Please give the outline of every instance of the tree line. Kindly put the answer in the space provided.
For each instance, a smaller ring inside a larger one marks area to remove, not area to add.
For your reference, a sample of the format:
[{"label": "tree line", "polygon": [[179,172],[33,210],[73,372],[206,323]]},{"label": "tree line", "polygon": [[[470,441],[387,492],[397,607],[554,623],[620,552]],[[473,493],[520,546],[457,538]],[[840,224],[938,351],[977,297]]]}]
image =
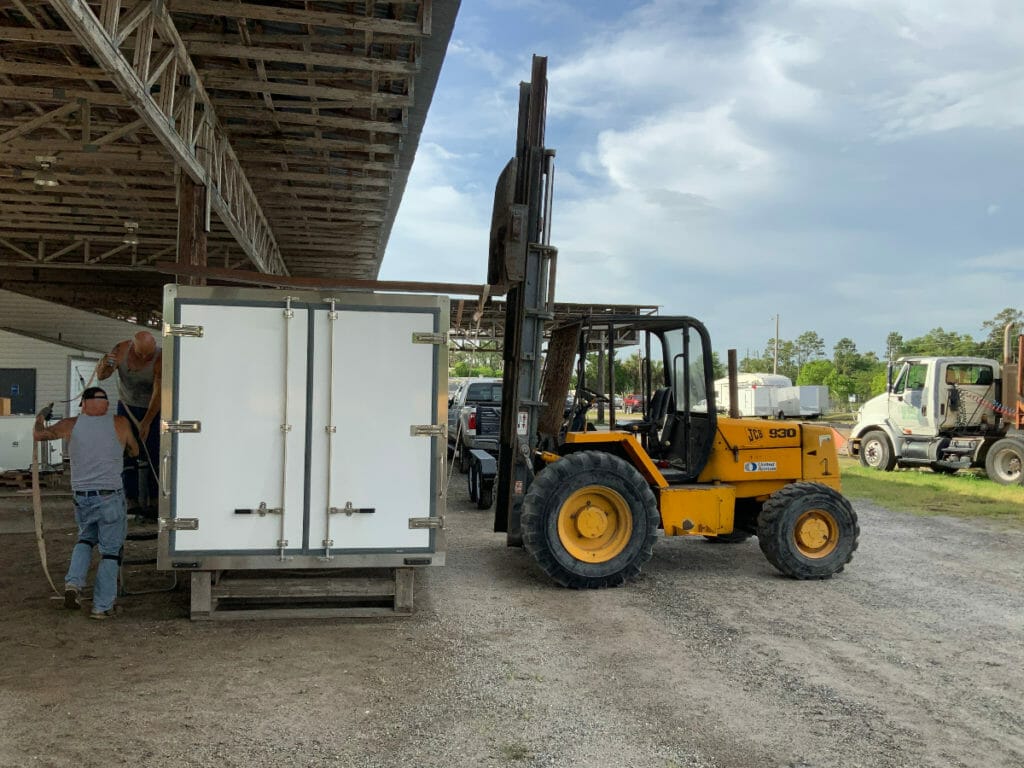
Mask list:
[{"label": "tree line", "polygon": [[[1019,330],[1024,322],[1024,312],[1018,309],[1006,308],[980,326],[984,336],[976,340],[969,334],[960,334],[937,327],[921,336],[907,339],[897,331],[890,332],[886,338],[885,359],[881,359],[873,352],[860,353],[852,339],[844,337],[833,346],[831,356],[827,355],[824,342],[815,331],[801,333],[794,341],[779,339],[777,372],[788,377],[799,385],[823,385],[829,388],[833,401],[840,405],[851,401],[862,402],[886,390],[886,364],[902,356],[973,356],[1002,360],[1005,325],[1013,323]],[[776,364],[775,338],[769,339],[762,353],[743,358],[738,365],[740,372],[774,372]]]},{"label": "tree line", "polygon": [[[816,331],[806,331],[792,340],[779,339],[777,372],[789,378],[797,385],[822,385],[828,387],[833,400],[840,408],[850,403],[860,403],[886,390],[886,364],[902,356],[971,356],[1002,360],[1004,327],[1013,323],[1019,331],[1024,325],[1024,310],[1007,308],[980,325],[983,336],[976,340],[969,334],[960,334],[937,327],[919,337],[907,338],[897,331],[890,332],[886,337],[884,360],[872,351],[861,353],[852,339],[845,337],[836,342],[829,355],[824,341]],[[501,376],[502,358],[500,353],[476,351],[452,357],[451,376]],[[643,361],[638,351],[615,362],[613,393],[643,392],[642,379]],[[776,370],[775,338],[770,338],[762,352],[742,358],[738,365],[739,371],[747,373],[769,373]],[[594,389],[599,379],[597,353],[589,353],[586,362],[586,378],[589,386]],[[727,371],[716,351],[713,356],[714,378],[723,378]],[[654,378],[660,380],[662,373],[661,362],[653,362]],[[575,372],[572,381],[575,388]]]}]

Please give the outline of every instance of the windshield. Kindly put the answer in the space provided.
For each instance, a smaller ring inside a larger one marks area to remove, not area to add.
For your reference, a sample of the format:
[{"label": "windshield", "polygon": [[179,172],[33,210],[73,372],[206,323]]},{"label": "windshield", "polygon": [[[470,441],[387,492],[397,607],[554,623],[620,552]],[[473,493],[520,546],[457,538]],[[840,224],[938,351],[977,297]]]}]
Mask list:
[{"label": "windshield", "polygon": [[668,358],[671,362],[673,394],[677,409],[691,411],[706,411],[708,407],[708,394],[705,383],[704,357],[701,336],[692,328],[683,328],[663,333],[663,341]]}]

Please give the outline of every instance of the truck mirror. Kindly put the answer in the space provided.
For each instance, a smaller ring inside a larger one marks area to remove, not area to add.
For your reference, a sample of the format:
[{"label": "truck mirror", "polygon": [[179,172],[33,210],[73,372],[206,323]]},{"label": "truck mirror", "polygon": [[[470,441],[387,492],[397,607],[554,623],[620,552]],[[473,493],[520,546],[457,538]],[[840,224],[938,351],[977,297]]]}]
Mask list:
[{"label": "truck mirror", "polygon": [[887,392],[892,394],[893,388],[893,371],[894,367],[891,361],[887,365]]}]

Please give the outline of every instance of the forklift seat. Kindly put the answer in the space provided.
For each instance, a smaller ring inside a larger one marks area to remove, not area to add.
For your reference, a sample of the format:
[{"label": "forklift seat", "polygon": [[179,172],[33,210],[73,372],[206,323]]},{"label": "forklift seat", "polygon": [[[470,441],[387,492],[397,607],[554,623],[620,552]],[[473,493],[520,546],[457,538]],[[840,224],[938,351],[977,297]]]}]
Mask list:
[{"label": "forklift seat", "polygon": [[616,427],[634,434],[648,435],[648,444],[652,451],[657,449],[662,429],[664,428],[670,405],[673,399],[671,388],[664,387],[656,390],[651,398],[648,411],[644,420],[636,422],[625,423]]}]

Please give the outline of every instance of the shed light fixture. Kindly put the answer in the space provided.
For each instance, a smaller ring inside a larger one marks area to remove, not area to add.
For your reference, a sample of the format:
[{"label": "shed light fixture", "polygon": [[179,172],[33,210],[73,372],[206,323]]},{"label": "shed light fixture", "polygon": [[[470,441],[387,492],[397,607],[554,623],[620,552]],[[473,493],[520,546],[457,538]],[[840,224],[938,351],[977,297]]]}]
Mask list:
[{"label": "shed light fixture", "polygon": [[52,188],[58,186],[59,182],[55,173],[51,170],[51,166],[57,162],[57,158],[53,156],[36,156],[36,160],[40,165],[40,170],[34,175],[34,185],[45,188]]},{"label": "shed light fixture", "polygon": [[137,234],[138,222],[129,221],[124,224],[126,230],[122,242],[127,245],[134,246],[138,246],[140,241]]}]

